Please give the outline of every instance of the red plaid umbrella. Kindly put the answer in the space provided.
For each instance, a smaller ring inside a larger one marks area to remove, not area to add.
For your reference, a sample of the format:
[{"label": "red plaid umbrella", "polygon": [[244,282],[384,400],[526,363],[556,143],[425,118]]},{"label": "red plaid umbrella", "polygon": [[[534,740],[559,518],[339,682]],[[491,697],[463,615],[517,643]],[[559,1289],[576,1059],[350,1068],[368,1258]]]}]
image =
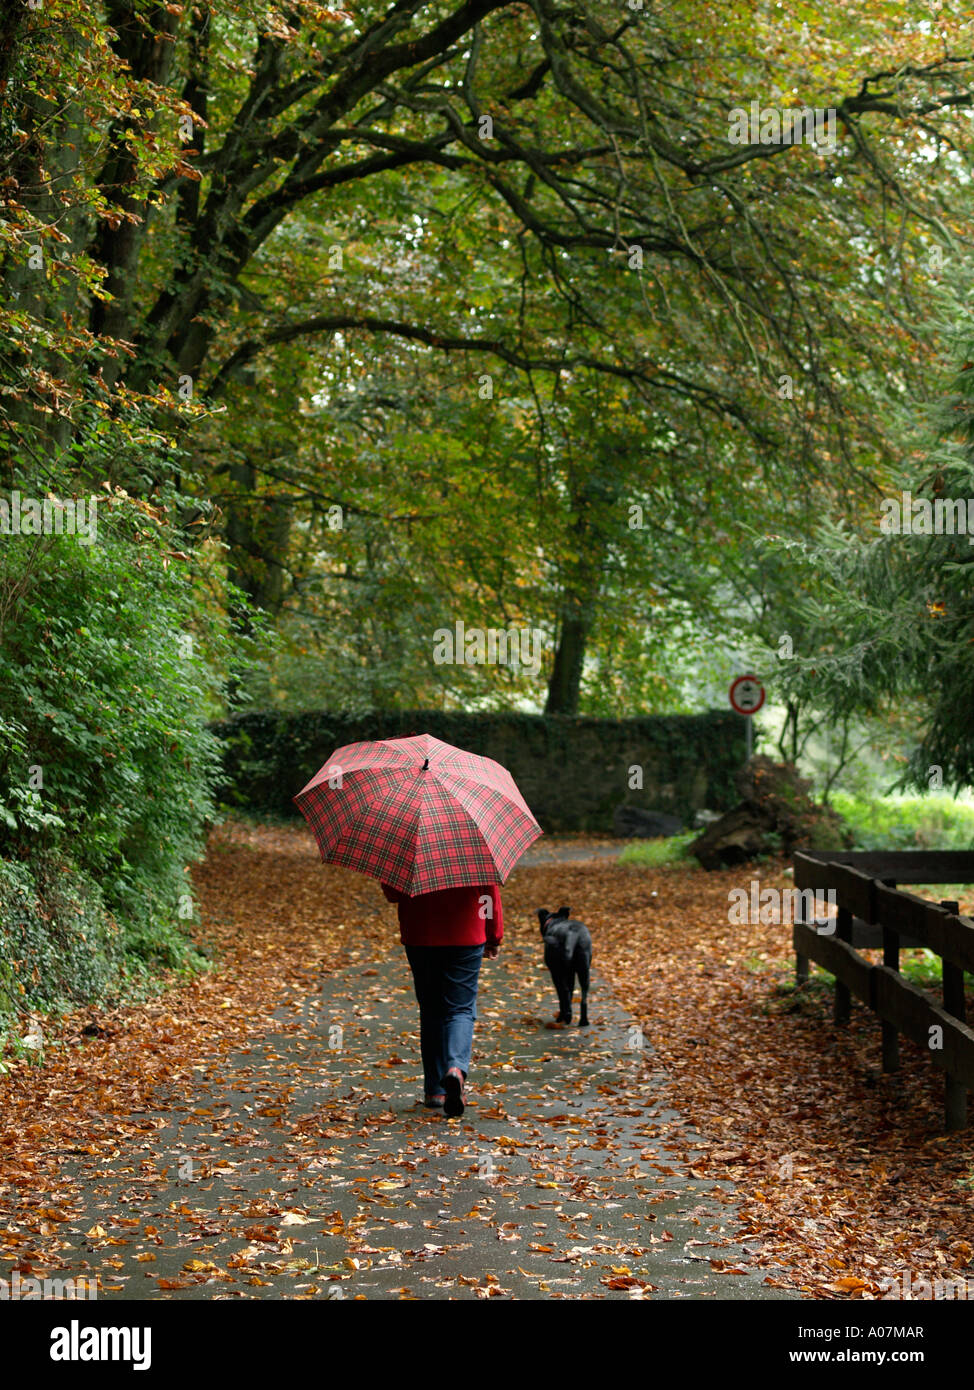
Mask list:
[{"label": "red plaid umbrella", "polygon": [[526,848],[542,833],[509,772],[494,760],[463,751],[425,734],[403,738],[351,744],[341,747],[293,799],[313,829],[323,859],[373,876],[412,896],[448,887],[503,883]]}]

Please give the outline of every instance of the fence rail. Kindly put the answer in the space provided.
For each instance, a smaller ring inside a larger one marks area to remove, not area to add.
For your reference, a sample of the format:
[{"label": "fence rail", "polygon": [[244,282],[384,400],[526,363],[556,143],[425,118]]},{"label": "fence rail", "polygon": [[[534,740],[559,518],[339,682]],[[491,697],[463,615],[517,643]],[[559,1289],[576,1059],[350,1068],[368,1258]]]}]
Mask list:
[{"label": "fence rail", "polygon": [[[882,1019],[882,1070],[895,1071],[899,1065],[899,1037],[901,1033],[929,1052],[932,1062],[945,1072],[945,1119],[948,1130],[963,1129],[967,1123],[967,1090],[974,1090],[974,1031],[966,1025],[964,972],[974,973],[974,919],[959,914],[957,901],[934,903],[902,890],[897,884],[974,883],[974,852],[828,852],[805,851],[794,855],[794,887],[822,896],[833,893],[837,916],[823,925],[817,911],[818,927],[807,923],[804,899],[797,898],[793,935],[798,982],[806,981],[813,961],[835,976],[834,1016],[838,1025],[849,1021],[852,996],[858,999]],[[942,1005],[899,974],[899,950],[922,945],[941,958],[943,969]],[[883,965],[873,964],[860,955],[857,948],[882,945]]]}]

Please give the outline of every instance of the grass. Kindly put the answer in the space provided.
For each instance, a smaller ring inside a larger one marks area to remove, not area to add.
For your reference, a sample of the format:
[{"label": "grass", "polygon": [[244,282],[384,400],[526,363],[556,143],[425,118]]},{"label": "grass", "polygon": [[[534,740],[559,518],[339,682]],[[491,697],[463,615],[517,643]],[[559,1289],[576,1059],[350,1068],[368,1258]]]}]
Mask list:
[{"label": "grass", "polygon": [[687,853],[687,846],[699,835],[700,831],[691,831],[670,837],[641,840],[626,846],[620,854],[618,862],[643,867],[657,867],[686,861],[689,857]]}]

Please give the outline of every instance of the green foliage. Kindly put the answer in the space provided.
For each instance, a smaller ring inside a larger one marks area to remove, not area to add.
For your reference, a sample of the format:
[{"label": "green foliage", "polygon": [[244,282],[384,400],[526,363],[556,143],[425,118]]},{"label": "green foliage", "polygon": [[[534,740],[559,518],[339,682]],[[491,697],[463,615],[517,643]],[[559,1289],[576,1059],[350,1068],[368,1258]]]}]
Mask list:
[{"label": "green foliage", "polygon": [[[568,648],[558,710],[604,714],[686,707],[659,651],[665,634],[694,612],[722,634],[728,602],[772,639],[782,613],[740,524],[801,535],[826,502],[849,508],[902,442],[888,406],[922,381],[930,350],[914,326],[933,298],[932,254],[965,239],[972,75],[962,17],[941,7],[933,24],[903,0],[862,0],[800,18],[771,7],[678,2],[663,6],[429,6],[365,0],[350,15],[295,0],[284,17],[251,0],[220,7],[114,3],[106,13],[73,0],[17,8],[0,59],[8,69],[0,132],[13,152],[0,186],[1,340],[8,345],[0,412],[42,458],[53,440],[77,439],[77,401],[146,401],[186,426],[208,471],[200,495],[219,498],[241,585],[281,620],[287,647],[266,696],[299,707],[539,706],[538,689],[500,669],[434,670],[428,660],[429,632],[442,622],[524,622],[545,632],[547,675]],[[751,99],[843,110],[834,141],[733,145],[727,113]],[[326,534],[322,515],[335,502],[346,508],[345,532]],[[881,73],[896,72],[896,99],[877,100],[872,89]],[[646,525],[630,530],[629,506],[645,508]],[[183,377],[192,383],[192,404],[174,396]]]},{"label": "green foliage", "polygon": [[649,716],[619,720],[519,714],[508,712],[473,714],[428,710],[373,711],[363,715],[267,710],[239,714],[212,726],[223,745],[223,774],[219,794],[228,805],[243,809],[297,814],[291,799],[338,747],[355,741],[399,737],[426,732],[444,741],[494,759],[508,768],[544,830],[611,830],[615,807],[634,798],[626,783],[629,765],[640,764],[646,769],[642,804],[685,817],[702,804],[720,810],[734,802],[734,775],[742,759],[743,730],[738,716],[716,712],[693,716]]},{"label": "green foliage", "polygon": [[700,831],[692,831],[669,837],[641,840],[627,845],[620,854],[619,863],[646,867],[659,867],[665,865],[685,862],[688,858],[687,847],[698,835]]},{"label": "green foliage", "polygon": [[943,974],[943,960],[929,949],[903,951],[900,960],[900,969],[902,974],[913,983],[923,988],[932,988],[942,984]]},{"label": "green foliage", "polygon": [[183,654],[179,639],[191,636],[190,592],[184,575],[157,549],[139,544],[113,516],[100,522],[106,534],[89,547],[74,537],[18,538],[4,550],[2,580],[6,593],[16,595],[5,613],[0,650],[0,698],[4,721],[15,726],[0,761],[0,805],[14,856],[25,858],[64,839],[75,844],[78,867],[98,880],[111,909],[132,920],[158,923],[176,914],[181,896],[189,891],[185,867],[196,854],[205,820],[214,812],[207,786],[217,764],[215,741],[202,725],[210,681],[201,658]]},{"label": "green foliage", "polygon": [[[205,723],[217,710],[230,651],[225,621],[204,594],[217,577],[219,554],[202,543],[192,554],[175,548],[185,538],[175,523],[185,501],[172,482],[158,488],[152,503],[134,501],[122,488],[104,485],[89,534],[10,534],[0,537],[0,841],[6,889],[0,921],[4,959],[27,961],[23,970],[3,980],[0,1009],[19,1004],[41,1007],[103,993],[111,980],[157,968],[185,968],[202,963],[187,934],[196,914],[188,868],[201,857],[206,825],[216,817],[211,788],[219,769],[219,745]],[[101,452],[111,446],[130,472],[158,450],[158,436],[118,431],[89,439],[87,464],[97,470]],[[48,490],[24,474],[14,484],[23,497],[44,497]]]},{"label": "green foliage", "polygon": [[809,703],[834,726],[846,723],[850,715],[878,715],[901,720],[909,735],[908,754],[893,789],[974,786],[974,603],[971,586],[974,560],[968,523],[974,490],[974,368],[970,314],[956,305],[971,294],[970,269],[966,267],[956,275],[952,295],[942,291],[936,328],[943,342],[940,395],[933,404],[912,399],[899,406],[900,432],[909,456],[903,464],[887,470],[884,489],[854,521],[824,517],[813,543],[781,542],[777,551],[808,579],[794,599],[810,639],[791,661],[782,663],[781,683],[790,698]]},{"label": "green foliage", "polygon": [[0,1015],[10,1014],[28,1006],[47,1011],[105,995],[115,989],[124,964],[119,929],[106,908],[104,898],[94,881],[78,873],[76,865],[49,857],[30,866],[16,861],[0,860]]},{"label": "green foliage", "polygon": [[855,850],[899,850],[903,849],[964,850],[974,848],[974,804],[959,801],[947,795],[929,795],[925,797],[899,797],[871,798],[836,792],[830,802],[848,823],[855,836]]}]

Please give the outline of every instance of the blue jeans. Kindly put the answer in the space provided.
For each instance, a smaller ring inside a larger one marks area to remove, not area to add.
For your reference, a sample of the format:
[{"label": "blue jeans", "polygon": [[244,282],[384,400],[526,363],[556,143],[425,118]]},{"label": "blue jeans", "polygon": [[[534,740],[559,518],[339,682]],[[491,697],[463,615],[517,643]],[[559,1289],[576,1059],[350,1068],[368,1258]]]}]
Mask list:
[{"label": "blue jeans", "polygon": [[420,1038],[426,1095],[442,1094],[444,1077],[451,1067],[458,1067],[466,1078],[470,1065],[480,967],[484,949],[483,944],[474,946],[404,946],[412,973],[420,1013]]}]

